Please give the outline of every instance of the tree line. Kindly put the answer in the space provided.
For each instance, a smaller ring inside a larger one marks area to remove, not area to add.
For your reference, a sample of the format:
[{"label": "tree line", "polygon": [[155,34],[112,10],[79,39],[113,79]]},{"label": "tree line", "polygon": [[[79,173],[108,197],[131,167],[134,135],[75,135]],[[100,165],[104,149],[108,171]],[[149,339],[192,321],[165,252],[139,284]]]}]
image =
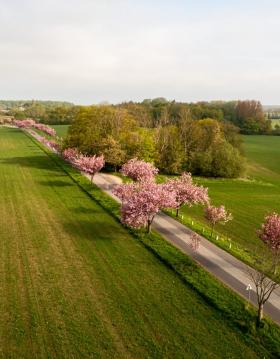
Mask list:
[{"label": "tree line", "polygon": [[73,121],[78,110],[78,106],[68,102],[58,101],[39,101],[35,100],[25,101],[17,100],[19,101],[0,100],[0,110],[6,114],[10,115],[16,119],[20,119],[31,118],[46,124],[69,124]]},{"label": "tree line", "polygon": [[92,155],[105,155],[106,166],[115,170],[128,160],[136,157],[155,164],[163,173],[172,174],[178,174],[184,171],[188,171],[196,175],[233,178],[242,175],[247,167],[242,152],[242,146],[240,133],[253,134],[271,134],[271,121],[265,117],[261,103],[257,101],[223,101],[188,103],[169,101],[163,98],[151,99],[146,99],[140,103],[128,102],[115,105],[81,106],[75,106],[69,103],[60,103],[31,101],[23,104],[24,109],[12,108],[10,114],[17,118],[24,118],[29,117],[50,124],[71,124],[65,145],[69,147],[77,147],[81,152]]},{"label": "tree line", "polygon": [[[230,122],[239,128],[241,133],[246,134],[274,134],[273,129],[270,121],[271,117],[268,113],[264,113],[263,108],[260,102],[255,100],[237,101],[220,101],[189,103],[172,101],[168,101],[164,98],[156,98],[154,99],[147,99],[141,102],[126,102],[113,106],[116,108],[126,109],[137,121],[143,127],[153,128],[167,121],[171,124],[175,124],[180,120],[182,112],[188,112],[190,117],[194,120],[199,120],[209,118],[219,121],[226,121]],[[68,102],[52,101],[8,101],[0,100],[0,109],[4,110],[17,119],[21,119],[29,117],[44,123],[53,124],[71,124],[74,120],[81,107]]]},{"label": "tree line", "polygon": [[107,166],[116,169],[128,160],[135,157],[155,164],[163,173],[176,174],[186,171],[199,175],[219,177],[237,177],[245,171],[245,161],[241,154],[241,142],[238,128],[229,122],[210,118],[194,119],[189,110],[182,108],[176,117],[176,122],[166,114],[162,115],[158,113],[157,122],[151,122],[144,116],[140,116],[134,105],[131,109],[127,104],[118,106],[87,106],[80,107],[72,124],[69,129],[65,142],[65,146],[78,148],[81,152],[89,154],[104,154]]}]

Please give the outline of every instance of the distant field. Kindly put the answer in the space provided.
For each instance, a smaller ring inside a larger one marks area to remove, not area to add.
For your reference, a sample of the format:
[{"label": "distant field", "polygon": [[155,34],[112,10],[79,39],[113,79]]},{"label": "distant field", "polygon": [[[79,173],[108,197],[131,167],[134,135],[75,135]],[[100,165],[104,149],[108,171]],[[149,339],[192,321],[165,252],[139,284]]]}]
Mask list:
[{"label": "distant field", "polygon": [[[248,180],[205,179],[198,177],[197,182],[209,188],[210,195],[215,205],[225,204],[226,208],[233,214],[234,220],[228,223],[224,226],[217,226],[217,230],[232,239],[243,247],[253,251],[257,247],[261,249],[261,243],[256,234],[256,230],[259,229],[265,215],[273,211],[280,212],[280,136],[243,136],[245,153],[248,160]],[[190,216],[199,222],[206,223],[203,218],[203,210],[194,206],[193,208],[184,208],[183,213]]]},{"label": "distant field", "polygon": [[270,120],[272,121],[272,126],[274,129],[275,125],[276,125],[280,126],[280,119],[274,119]]},{"label": "distant field", "polygon": [[1,293],[0,320],[0,350],[2,358],[247,358],[260,358],[256,346],[246,344],[242,330],[235,330],[218,311],[209,305],[193,290],[145,248],[118,223],[82,191],[77,186],[32,140],[16,129],[0,128],[0,244],[1,248],[0,287]]},{"label": "distant field", "polygon": [[56,131],[58,136],[64,138],[66,137],[69,126],[70,125],[54,125],[50,126],[53,127]]},{"label": "distant field", "polygon": [[245,154],[249,161],[249,169],[248,174],[253,177],[267,180],[267,182],[272,182],[276,181],[279,185],[280,177],[280,136],[243,136],[244,140],[244,144]]}]

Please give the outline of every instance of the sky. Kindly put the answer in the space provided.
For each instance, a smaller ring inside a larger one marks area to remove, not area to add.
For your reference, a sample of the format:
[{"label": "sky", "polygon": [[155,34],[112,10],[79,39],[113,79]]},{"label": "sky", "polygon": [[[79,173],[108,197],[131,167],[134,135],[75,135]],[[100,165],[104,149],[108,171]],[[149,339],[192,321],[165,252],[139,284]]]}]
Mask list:
[{"label": "sky", "polygon": [[0,99],[21,99],[64,100],[80,104],[91,104],[103,102],[117,103],[130,100],[141,101],[147,98],[164,97],[170,100],[184,101],[248,99],[258,99],[264,104],[280,104],[280,0],[168,0],[133,0],[0,0]]}]

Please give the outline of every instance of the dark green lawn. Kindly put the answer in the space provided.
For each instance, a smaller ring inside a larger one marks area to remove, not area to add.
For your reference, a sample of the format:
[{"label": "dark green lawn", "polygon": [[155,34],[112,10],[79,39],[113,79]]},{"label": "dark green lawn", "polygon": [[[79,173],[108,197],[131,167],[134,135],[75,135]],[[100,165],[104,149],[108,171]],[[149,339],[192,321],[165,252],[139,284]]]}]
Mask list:
[{"label": "dark green lawn", "polygon": [[0,356],[6,358],[259,358],[258,347],[253,348],[245,343],[242,332],[234,331],[218,311],[209,306],[198,294],[187,286],[170,270],[148,251],[119,224],[74,184],[70,178],[33,142],[19,130],[0,128],[0,244],[1,248],[0,283],[1,298],[0,313]]}]

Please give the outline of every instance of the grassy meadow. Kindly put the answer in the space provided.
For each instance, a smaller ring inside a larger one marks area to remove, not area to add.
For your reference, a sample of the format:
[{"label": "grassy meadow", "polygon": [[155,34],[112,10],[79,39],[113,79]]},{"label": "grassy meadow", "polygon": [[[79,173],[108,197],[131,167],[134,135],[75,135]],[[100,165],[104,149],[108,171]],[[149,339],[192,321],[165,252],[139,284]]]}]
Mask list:
[{"label": "grassy meadow", "polygon": [[186,284],[134,238],[116,221],[83,192],[60,167],[20,130],[0,127],[0,232],[1,258],[0,281],[1,298],[0,313],[0,356],[7,358],[213,358],[259,358],[259,353],[264,348],[249,344],[241,330],[233,329],[219,311],[212,307],[195,291]]},{"label": "grassy meadow", "polygon": [[258,179],[267,181],[269,183],[274,183],[278,184],[280,180],[280,136],[243,136],[244,142],[244,146],[245,154],[248,159],[249,165],[248,175]]},{"label": "grassy meadow", "polygon": [[[261,250],[262,246],[261,241],[257,238],[256,231],[260,226],[263,221],[265,215],[273,211],[280,212],[280,136],[243,136],[244,142],[244,149],[248,164],[247,179],[218,179],[196,178],[196,182],[209,188],[209,193],[214,205],[224,204],[229,211],[233,214],[234,219],[225,225],[217,225],[217,231],[229,237],[240,246],[250,251]],[[206,223],[203,218],[203,209],[196,207],[188,208],[184,206],[182,213],[186,216],[191,216],[194,220],[206,225]]]},{"label": "grassy meadow", "polygon": [[273,119],[271,120],[272,124],[272,128],[275,128],[276,125],[280,126],[280,119]]},{"label": "grassy meadow", "polygon": [[57,133],[58,136],[64,138],[66,137],[69,126],[70,125],[52,125],[51,127],[55,129]]}]

